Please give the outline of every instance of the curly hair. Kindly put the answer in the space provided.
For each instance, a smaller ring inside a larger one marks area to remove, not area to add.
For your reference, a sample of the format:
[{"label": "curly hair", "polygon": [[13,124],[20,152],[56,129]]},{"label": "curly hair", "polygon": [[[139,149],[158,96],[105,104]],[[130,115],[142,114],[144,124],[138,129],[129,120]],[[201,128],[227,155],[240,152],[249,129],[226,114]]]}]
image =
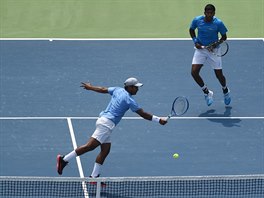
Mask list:
[{"label": "curly hair", "polygon": [[216,10],[214,5],[210,4],[207,4],[204,9],[204,11],[209,11],[207,10],[214,11]]}]

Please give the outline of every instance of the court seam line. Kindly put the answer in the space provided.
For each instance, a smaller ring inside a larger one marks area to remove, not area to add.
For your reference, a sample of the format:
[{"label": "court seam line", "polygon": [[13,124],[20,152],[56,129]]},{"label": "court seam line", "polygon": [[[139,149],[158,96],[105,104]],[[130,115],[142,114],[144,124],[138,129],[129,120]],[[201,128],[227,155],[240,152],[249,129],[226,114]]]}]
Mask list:
[{"label": "court seam line", "polygon": [[[67,117],[67,121],[69,129],[72,142],[74,150],[77,148],[77,144],[74,131],[73,126],[71,120],[71,118]],[[76,160],[77,164],[80,177],[81,178],[85,178],[84,175],[82,166],[81,161],[79,156],[76,156]],[[83,181],[82,184],[82,186],[84,193],[85,198],[89,198],[89,193],[88,195],[87,187],[85,181]]]},{"label": "court seam line", "polygon": [[[70,119],[80,120],[84,119],[89,120],[94,120],[99,118],[97,117],[92,116],[84,117],[73,117],[69,116],[65,117],[31,117],[25,116],[27,117],[0,117],[0,120],[62,120],[67,119],[72,120]],[[175,119],[190,120],[194,120],[213,119],[235,119],[264,119],[264,117],[260,116],[255,116],[249,117],[251,116],[245,117],[247,116],[239,117],[226,117],[222,116],[202,117],[186,117],[180,116],[182,117],[173,117],[170,119]],[[139,117],[124,117],[121,119],[126,120],[140,120],[145,118]],[[165,116],[159,116],[162,117],[167,117]]]}]

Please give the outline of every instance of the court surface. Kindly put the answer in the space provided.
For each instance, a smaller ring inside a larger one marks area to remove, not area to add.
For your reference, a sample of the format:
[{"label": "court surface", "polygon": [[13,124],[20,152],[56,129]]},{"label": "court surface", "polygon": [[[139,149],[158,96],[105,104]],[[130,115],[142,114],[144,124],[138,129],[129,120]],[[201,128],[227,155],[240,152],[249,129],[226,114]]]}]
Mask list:
[{"label": "court surface", "polygon": [[[224,106],[221,88],[209,65],[205,65],[201,73],[210,89],[215,92],[215,103],[207,108],[200,88],[195,83],[190,75],[191,61],[194,50],[192,41],[188,40],[56,40],[52,41],[44,40],[0,40],[1,66],[1,95],[0,124],[1,160],[0,175],[19,176],[57,176],[56,167],[56,157],[58,153],[65,154],[71,151],[73,147],[70,131],[74,133],[77,145],[82,145],[87,141],[94,129],[97,116],[107,106],[110,96],[82,90],[79,82],[88,81],[95,85],[106,86],[122,86],[125,79],[132,76],[137,78],[145,84],[135,97],[138,103],[147,111],[159,116],[165,116],[169,113],[173,99],[177,96],[182,95],[188,97],[190,104],[189,111],[181,118],[170,120],[168,124],[164,126],[141,119],[135,114],[129,111],[114,131],[112,137],[112,148],[102,170],[102,176],[146,176],[211,175],[264,174],[264,168],[264,53],[263,40],[229,40],[230,52],[223,58],[224,72],[231,91],[232,101],[230,106]],[[89,176],[92,170],[95,158],[99,149],[81,156],[81,162],[85,177]],[[79,176],[76,160],[72,160],[69,166],[65,168],[63,176]],[[181,155],[177,160],[171,156],[176,152]]]}]

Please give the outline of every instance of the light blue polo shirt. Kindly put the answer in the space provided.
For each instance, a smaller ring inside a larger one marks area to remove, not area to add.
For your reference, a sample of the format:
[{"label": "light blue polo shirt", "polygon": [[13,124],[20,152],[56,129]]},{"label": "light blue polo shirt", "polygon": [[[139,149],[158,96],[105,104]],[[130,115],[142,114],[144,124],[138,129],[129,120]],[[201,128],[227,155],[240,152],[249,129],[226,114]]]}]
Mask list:
[{"label": "light blue polo shirt", "polygon": [[140,109],[139,105],[138,105],[134,99],[124,88],[118,87],[109,87],[108,89],[108,93],[112,96],[110,101],[106,109],[100,113],[100,117],[105,117],[111,120],[117,125],[126,112],[126,111],[130,109],[134,112]]},{"label": "light blue polo shirt", "polygon": [[194,18],[189,28],[195,30],[196,28],[198,29],[198,33],[197,37],[198,41],[201,45],[206,46],[214,42],[218,41],[218,33],[222,34],[220,35],[226,34],[227,30],[228,31],[223,22],[219,19],[215,17],[212,18],[214,19],[210,22],[208,22],[204,21],[205,16],[199,16]]}]

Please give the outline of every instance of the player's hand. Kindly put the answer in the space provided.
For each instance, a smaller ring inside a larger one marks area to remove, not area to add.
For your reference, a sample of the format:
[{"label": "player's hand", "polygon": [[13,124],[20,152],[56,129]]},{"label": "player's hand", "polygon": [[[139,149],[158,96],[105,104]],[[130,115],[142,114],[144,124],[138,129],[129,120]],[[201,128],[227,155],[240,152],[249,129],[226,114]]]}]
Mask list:
[{"label": "player's hand", "polygon": [[217,41],[218,42],[213,43],[212,46],[213,49],[219,47],[217,46],[221,43]]},{"label": "player's hand", "polygon": [[224,41],[217,41],[208,46],[208,50],[211,51],[212,51],[220,45],[218,44],[220,44]]},{"label": "player's hand", "polygon": [[162,118],[160,118],[159,122],[161,125],[165,125],[167,122],[167,120]]},{"label": "player's hand", "polygon": [[90,84],[92,83],[86,82],[88,83],[81,82],[82,85],[79,87],[82,87],[87,90],[91,90],[92,85]]},{"label": "player's hand", "polygon": [[195,43],[195,47],[198,49],[202,49],[202,45],[198,44],[200,43]]}]

